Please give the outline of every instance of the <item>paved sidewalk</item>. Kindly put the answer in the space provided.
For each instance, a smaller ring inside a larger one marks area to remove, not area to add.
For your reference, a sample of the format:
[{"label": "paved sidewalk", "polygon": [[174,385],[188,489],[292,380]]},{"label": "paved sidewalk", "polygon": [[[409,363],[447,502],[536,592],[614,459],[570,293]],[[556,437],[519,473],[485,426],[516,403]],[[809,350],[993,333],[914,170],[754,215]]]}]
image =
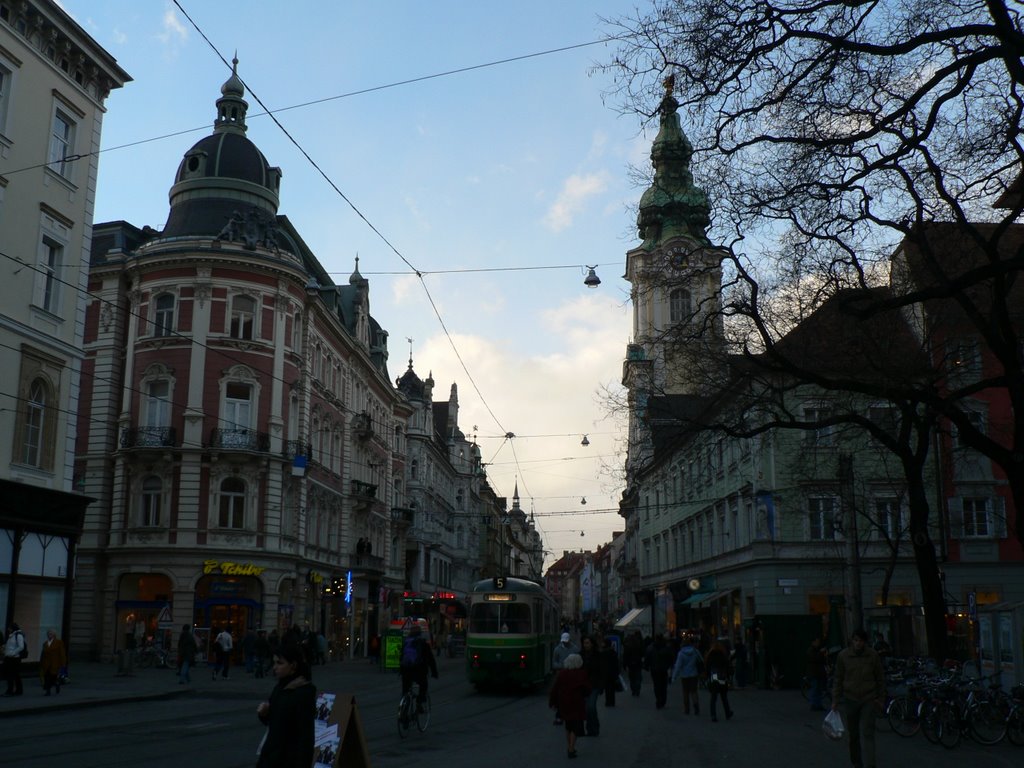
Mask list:
[{"label": "paved sidewalk", "polygon": [[[212,679],[212,667],[201,665],[191,671],[191,684],[179,685],[176,669],[134,668],[132,676],[118,675],[117,665],[112,662],[76,662],[69,666],[70,682],[63,686],[59,694],[45,695],[38,675],[33,671],[22,673],[24,694],[20,696],[0,696],[0,718],[49,711],[117,703],[169,698],[187,694],[196,694],[205,696],[254,697],[265,696],[275,683],[271,674],[261,679],[245,672],[244,666],[230,668],[229,679]],[[364,658],[314,666],[314,679],[327,681],[343,674],[350,682],[352,677],[373,679],[383,673]]]}]

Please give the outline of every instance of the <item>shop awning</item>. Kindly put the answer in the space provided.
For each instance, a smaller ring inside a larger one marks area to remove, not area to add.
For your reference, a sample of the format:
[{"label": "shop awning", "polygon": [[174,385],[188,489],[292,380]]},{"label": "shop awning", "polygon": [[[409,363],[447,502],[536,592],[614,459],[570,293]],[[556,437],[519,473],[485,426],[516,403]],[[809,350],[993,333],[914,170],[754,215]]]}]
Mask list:
[{"label": "shop awning", "polygon": [[695,608],[708,606],[729,595],[734,590],[730,589],[726,589],[715,592],[696,592],[679,604],[684,605],[688,605]]},{"label": "shop awning", "polygon": [[645,622],[650,625],[651,610],[649,606],[632,609],[619,619],[614,626],[615,629],[625,629],[635,624],[639,626]]}]

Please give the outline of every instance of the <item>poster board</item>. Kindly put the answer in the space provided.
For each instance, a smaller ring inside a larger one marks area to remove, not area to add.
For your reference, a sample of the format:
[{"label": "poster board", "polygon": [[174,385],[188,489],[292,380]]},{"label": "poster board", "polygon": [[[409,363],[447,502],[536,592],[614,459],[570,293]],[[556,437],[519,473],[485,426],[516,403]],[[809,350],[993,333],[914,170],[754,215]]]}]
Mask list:
[{"label": "poster board", "polygon": [[371,768],[369,751],[354,695],[350,693],[341,694],[319,693],[317,701],[317,717],[315,725],[314,746],[314,768]]}]

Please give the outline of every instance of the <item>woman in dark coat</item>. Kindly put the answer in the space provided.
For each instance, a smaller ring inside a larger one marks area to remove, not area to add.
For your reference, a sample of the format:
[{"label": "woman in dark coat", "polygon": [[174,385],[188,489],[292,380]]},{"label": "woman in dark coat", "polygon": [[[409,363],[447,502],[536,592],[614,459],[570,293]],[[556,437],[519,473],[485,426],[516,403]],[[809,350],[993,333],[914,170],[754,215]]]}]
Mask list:
[{"label": "woman in dark coat", "polygon": [[730,671],[730,663],[729,656],[723,645],[716,641],[712,645],[705,658],[705,669],[707,677],[707,687],[710,693],[710,703],[711,721],[717,722],[716,706],[718,697],[721,697],[725,714],[727,720],[732,718],[734,713],[730,706],[728,698],[728,683]]},{"label": "woman in dark coat", "polygon": [[583,668],[587,675],[590,689],[587,700],[586,717],[586,737],[598,737],[600,729],[600,724],[597,711],[597,702],[600,695],[603,691],[604,679],[604,667],[600,645],[600,636],[595,635],[583,637],[580,654],[583,662]]},{"label": "woman in dark coat", "polygon": [[274,652],[273,672],[278,681],[269,698],[257,707],[257,716],[268,728],[261,748],[256,768],[308,768],[313,764],[314,744],[314,728],[316,701],[316,689],[311,680],[309,664],[301,647],[293,643],[285,643]]},{"label": "woman in dark coat", "polygon": [[576,758],[576,738],[584,735],[584,723],[587,713],[587,700],[591,690],[587,672],[583,668],[583,658],[575,653],[566,657],[563,668],[559,671],[554,684],[549,694],[549,706],[555,709],[564,721],[567,740],[568,758]]},{"label": "woman in dark coat", "polygon": [[605,641],[601,652],[602,666],[602,677],[606,707],[615,707],[615,696],[619,680],[620,668],[618,654],[616,648],[612,643]]}]

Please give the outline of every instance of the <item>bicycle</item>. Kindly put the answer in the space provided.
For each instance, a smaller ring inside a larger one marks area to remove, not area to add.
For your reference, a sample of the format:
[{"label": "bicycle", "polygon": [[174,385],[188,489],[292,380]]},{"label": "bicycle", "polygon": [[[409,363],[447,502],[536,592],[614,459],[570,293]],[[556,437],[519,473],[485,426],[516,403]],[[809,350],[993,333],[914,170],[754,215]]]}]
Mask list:
[{"label": "bicycle", "polygon": [[144,647],[136,653],[136,664],[141,668],[170,668],[169,655],[165,650],[150,645]]},{"label": "bicycle", "polygon": [[419,683],[413,682],[407,692],[401,697],[399,706],[397,724],[399,734],[403,739],[414,723],[418,731],[423,732],[427,729],[431,716],[431,704],[429,694],[425,696],[422,704],[418,704],[419,690]]}]

